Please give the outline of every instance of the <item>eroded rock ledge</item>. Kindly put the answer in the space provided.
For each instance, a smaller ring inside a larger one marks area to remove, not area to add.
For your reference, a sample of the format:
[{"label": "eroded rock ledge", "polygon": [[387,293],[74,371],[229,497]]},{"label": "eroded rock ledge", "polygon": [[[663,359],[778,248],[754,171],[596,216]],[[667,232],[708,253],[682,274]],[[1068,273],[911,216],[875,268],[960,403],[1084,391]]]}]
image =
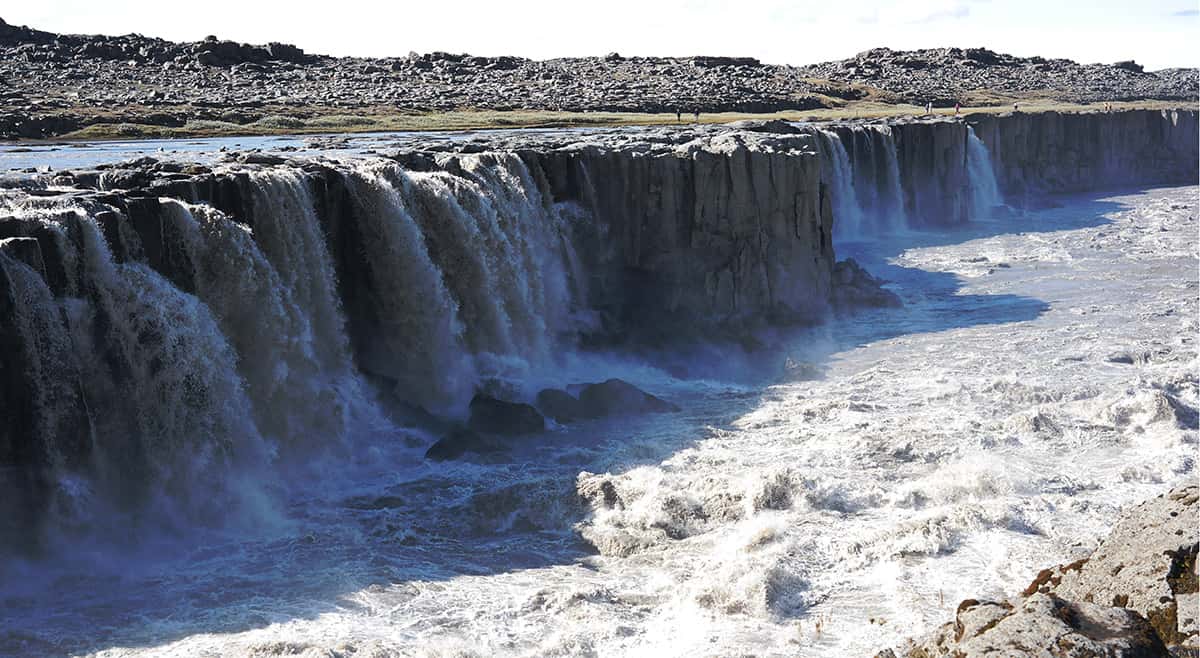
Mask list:
[{"label": "eroded rock ledge", "polygon": [[1200,487],[1188,484],[1123,511],[1111,533],[1090,556],[1072,563],[1044,569],[1021,594],[1002,601],[963,600],[958,607],[954,619],[924,639],[912,641],[898,653],[890,649],[877,654],[877,658],[932,658],[940,656],[963,658],[1004,655],[1043,656],[1050,658],[1192,656],[1200,655],[1200,599],[1196,560],[1200,542]]}]

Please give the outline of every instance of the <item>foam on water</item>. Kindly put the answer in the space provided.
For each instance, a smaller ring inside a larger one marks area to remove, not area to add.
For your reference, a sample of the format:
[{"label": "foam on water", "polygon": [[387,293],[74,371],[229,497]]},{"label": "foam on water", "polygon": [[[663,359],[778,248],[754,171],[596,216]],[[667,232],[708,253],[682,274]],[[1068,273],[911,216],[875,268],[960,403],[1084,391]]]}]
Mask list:
[{"label": "foam on water", "polygon": [[[819,360],[824,377],[779,381],[770,387],[679,381],[645,366],[567,359],[579,374],[607,367],[684,405],[680,415],[583,424],[516,453],[513,463],[424,463],[314,490],[292,503],[293,527],[260,539],[246,535],[122,577],[56,580],[49,591],[4,602],[24,634],[53,647],[108,656],[229,654],[286,655],[335,651],[408,656],[519,655],[867,655],[948,619],[959,600],[1021,589],[1039,568],[1078,557],[1102,535],[1121,507],[1195,475],[1197,387],[1196,187],[1064,202],[1060,208],[974,223],[952,235],[916,232],[864,256],[906,301],[906,308],[841,320],[826,328],[834,343],[830,357],[814,356],[810,344],[826,332],[796,335],[793,356]],[[253,298],[286,305],[288,285],[272,257],[252,257],[260,266],[238,284]],[[400,177],[397,170],[366,169],[360,195],[389,210],[392,232],[402,229],[408,200],[389,197],[372,176]],[[549,293],[524,294],[486,311],[505,329],[486,340],[521,341],[521,306]],[[499,246],[474,268],[477,276],[504,276],[502,258],[518,258],[516,246]],[[413,257],[406,273],[435,293],[455,285],[419,275],[433,260]],[[443,205],[461,196],[432,176],[419,183]],[[209,241],[222,222],[182,205]],[[213,373],[242,339],[232,338],[199,373]],[[147,272],[137,281],[166,308],[182,302],[158,294]],[[417,249],[380,227],[380,247]],[[249,249],[242,232],[223,237],[223,249]],[[461,308],[449,308],[425,319],[451,326]],[[492,214],[458,204],[476,228]],[[44,616],[52,601],[76,622]],[[283,317],[307,316],[295,302]]]}]

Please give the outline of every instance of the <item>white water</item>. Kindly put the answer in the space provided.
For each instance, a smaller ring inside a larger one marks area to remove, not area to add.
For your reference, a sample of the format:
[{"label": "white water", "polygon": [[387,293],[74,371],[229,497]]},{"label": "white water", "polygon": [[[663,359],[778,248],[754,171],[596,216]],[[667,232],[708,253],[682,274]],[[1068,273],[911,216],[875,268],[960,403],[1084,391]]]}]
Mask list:
[{"label": "white water", "polygon": [[[974,224],[955,232],[910,232],[899,242],[855,244],[855,257],[892,284],[907,306],[844,320],[798,336],[779,358],[805,377],[766,384],[676,380],[656,370],[598,356],[567,359],[565,381],[602,367],[685,406],[681,414],[577,425],[519,450],[510,464],[406,462],[404,442],[378,444],[379,462],[398,464],[348,478],[314,479],[292,489],[286,524],[173,546],[172,553],[89,571],[40,569],[27,589],[12,583],[3,591],[0,651],[16,654],[174,655],[408,655],[863,656],[947,620],[959,600],[1020,589],[1040,567],[1074,558],[1094,544],[1121,507],[1195,475],[1197,384],[1197,189],[1189,186],[1117,197],[1065,200],[1060,208]],[[388,322],[464,342],[458,305],[430,303],[454,286],[404,233],[410,201],[371,184],[378,176],[446,195],[436,174],[406,182],[391,168],[362,170],[361,193],[392,220],[368,244],[378,249],[406,249],[405,282],[425,292],[420,308],[441,310],[416,318],[404,314],[417,300],[398,306]],[[93,240],[92,266],[105,268],[114,302],[146,321],[180,310],[186,299],[142,266],[114,265]],[[167,333],[173,342],[202,341],[205,361],[188,363],[211,386],[221,386],[240,338],[214,343],[215,321],[189,308],[197,322]],[[290,296],[282,262],[267,255],[246,285],[252,299]],[[520,336],[520,305],[555,293],[523,293],[488,310]],[[438,345],[417,345],[426,352],[408,367],[448,366]],[[215,238],[222,222],[193,214],[193,219]],[[231,234],[221,248],[250,248],[242,236]],[[229,398],[248,417],[246,399],[231,388]],[[174,391],[161,376],[147,386]],[[306,318],[302,303],[284,317]],[[489,259],[514,253],[498,246]]]},{"label": "white water", "polygon": [[824,162],[829,164],[831,170],[827,177],[832,189],[835,237],[839,240],[858,237],[864,234],[866,220],[858,196],[853,168],[847,151],[839,136],[832,131],[820,130],[818,134],[821,140],[822,149],[825,156]]},{"label": "white water", "polygon": [[972,127],[967,126],[968,135],[967,144],[967,166],[971,195],[971,211],[973,217],[987,217],[999,206],[1004,205],[993,168],[990,155],[986,146],[976,135]]},{"label": "white water", "polygon": [[[840,224],[841,217],[835,212],[835,231],[839,231],[843,239],[870,238],[906,229],[909,225],[901,182],[897,154],[891,128],[884,125],[855,126],[851,133],[853,154],[847,153],[847,165],[852,174],[847,184],[836,183],[834,191],[835,207],[846,213],[849,220],[844,226]],[[822,133],[834,143],[832,149],[835,170],[842,168],[837,146],[847,148],[833,133]],[[852,191],[855,197],[853,203],[848,197]]]}]

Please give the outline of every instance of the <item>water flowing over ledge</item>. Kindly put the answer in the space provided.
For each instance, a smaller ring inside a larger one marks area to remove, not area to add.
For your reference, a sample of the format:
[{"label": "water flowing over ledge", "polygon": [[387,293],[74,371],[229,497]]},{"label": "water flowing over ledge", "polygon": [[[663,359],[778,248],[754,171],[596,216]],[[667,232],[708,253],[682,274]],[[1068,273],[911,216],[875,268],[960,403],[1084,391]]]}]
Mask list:
[{"label": "water flowing over ledge", "polygon": [[0,426],[4,542],[31,548],[57,534],[91,530],[100,517],[114,527],[215,522],[244,505],[271,464],[319,453],[353,453],[425,415],[461,416],[475,392],[528,401],[541,385],[566,385],[554,377],[564,355],[596,347],[662,346],[699,338],[735,342],[766,326],[820,322],[844,286],[865,285],[835,259],[838,240],[885,239],[890,232],[965,221],[1002,202],[1024,205],[1049,192],[1197,180],[1197,112],[1136,112],[1109,114],[982,117],[961,121],[921,121],[688,132],[619,133],[597,137],[499,138],[486,149],[451,144],[344,162],[300,160],[203,167],[145,165],[59,175],[44,189],[5,191],[0,202]]}]

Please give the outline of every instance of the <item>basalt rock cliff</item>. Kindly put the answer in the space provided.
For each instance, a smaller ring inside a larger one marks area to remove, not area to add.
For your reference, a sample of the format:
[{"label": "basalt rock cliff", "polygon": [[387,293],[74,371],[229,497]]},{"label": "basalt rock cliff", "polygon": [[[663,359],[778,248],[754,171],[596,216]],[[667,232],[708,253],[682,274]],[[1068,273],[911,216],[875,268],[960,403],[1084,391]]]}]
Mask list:
[{"label": "basalt rock cliff", "polygon": [[[469,402],[479,393],[520,404],[534,403],[539,381],[574,350],[672,347],[694,340],[739,341],[766,326],[819,322],[831,306],[895,303],[875,279],[835,257],[839,224],[853,221],[859,238],[905,226],[958,223],[1012,193],[1070,191],[1117,181],[1116,166],[1144,184],[1197,181],[1196,111],[999,117],[986,126],[951,121],[824,125],[770,124],[708,129],[488,135],[472,140],[412,141],[345,158],[244,153],[210,164],[152,160],[13,179],[0,192],[0,454],[2,536],[36,542],[43,532],[86,526],[89,504],[136,512],[143,501],[171,501],[179,518],[219,518],[241,472],[262,472],[263,463],[338,449],[351,427],[371,426],[375,399],[430,417],[465,417]],[[1031,130],[1058,135],[1074,148],[1051,152],[1011,135]]]}]

